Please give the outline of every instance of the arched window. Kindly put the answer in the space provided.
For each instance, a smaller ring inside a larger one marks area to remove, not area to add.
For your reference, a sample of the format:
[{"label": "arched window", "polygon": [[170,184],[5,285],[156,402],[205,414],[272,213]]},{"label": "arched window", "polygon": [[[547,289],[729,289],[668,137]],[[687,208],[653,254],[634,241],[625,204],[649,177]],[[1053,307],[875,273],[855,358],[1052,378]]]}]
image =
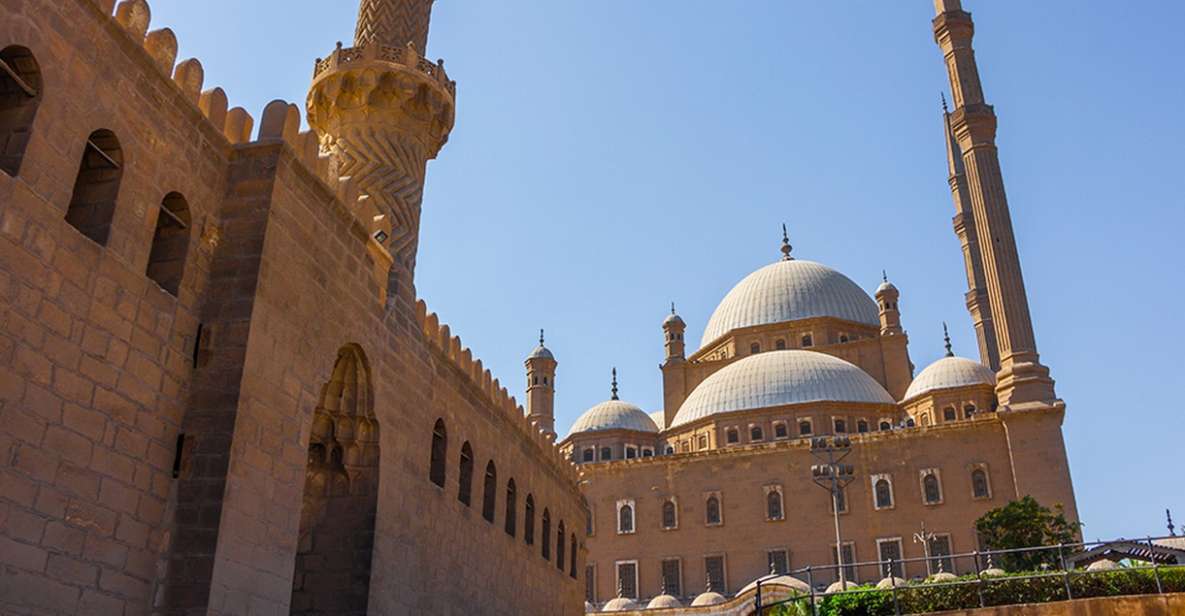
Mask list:
[{"label": "arched window", "polygon": [[601,450],[601,454],[600,459],[603,461],[612,460],[612,451],[610,447],[603,447]]},{"label": "arched window", "polygon": [[840,334],[839,337],[839,342],[842,343],[846,343],[850,340],[847,334]]},{"label": "arched window", "polygon": [[923,476],[923,493],[926,504],[938,504],[941,500],[941,494],[939,482],[935,473],[929,473]]},{"label": "arched window", "polygon": [[763,430],[761,426],[750,426],[750,441],[759,441],[763,440]]},{"label": "arched window", "polygon": [[957,418],[955,409],[952,407],[948,407],[943,410],[943,417],[944,421],[955,421]]},{"label": "arched window", "polygon": [[446,475],[447,433],[443,419],[437,419],[433,428],[432,437],[430,465],[430,480],[438,486],[444,487]]},{"label": "arched window", "polygon": [[975,469],[971,475],[973,490],[973,497],[979,499],[990,497],[990,491],[986,472],[982,469]]},{"label": "arched window", "polygon": [[916,422],[915,422],[914,418],[911,417],[906,420],[906,427],[912,428],[916,426]]},{"label": "arched window", "polygon": [[87,138],[78,174],[65,220],[91,240],[105,246],[109,237],[122,175],[123,153],[119,140],[110,130],[100,130],[93,133]]},{"label": "arched window", "polygon": [[618,515],[618,534],[630,534],[634,532],[634,511],[632,503],[624,503],[619,506]]},{"label": "arched window", "polygon": [[504,520],[505,532],[512,537],[516,535],[517,511],[517,495],[515,482],[512,477],[507,483],[506,494],[505,521]]},{"label": "arched window", "polygon": [[976,412],[976,408],[973,404],[969,404],[964,407],[964,417],[967,419],[971,419]]},{"label": "arched window", "polygon": [[760,344],[756,342],[750,344],[750,353],[752,354],[756,354],[760,353]]},{"label": "arched window", "polygon": [[482,511],[483,518],[492,523],[495,518],[496,495],[497,489],[497,478],[496,465],[491,459],[487,465],[485,473],[483,495],[483,504]]},{"label": "arched window", "polygon": [[801,436],[810,435],[812,432],[812,426],[810,420],[803,420],[799,422],[799,431]]},{"label": "arched window", "polygon": [[541,536],[543,540],[542,547],[542,558],[549,561],[551,556],[550,543],[551,523],[549,510],[545,508],[542,515],[542,519]]},{"label": "arched window", "polygon": [[674,447],[670,446],[672,445],[667,445],[665,451],[666,455],[673,455],[675,452]]},{"label": "arched window", "polygon": [[875,493],[875,505],[877,509],[891,508],[893,506],[892,491],[890,482],[884,478],[880,478],[874,483]]},{"label": "arched window", "polygon": [[845,420],[841,419],[834,419],[834,432],[837,434],[842,434],[847,432],[846,428],[846,424]]},{"label": "arched window", "polygon": [[733,428],[729,428],[726,432],[726,437],[727,443],[732,444],[739,442],[739,433],[737,429]]},{"label": "arched window", "polygon": [[869,423],[865,420],[858,420],[857,425],[857,433],[865,433],[869,432]]},{"label": "arched window", "polygon": [[525,501],[524,536],[525,543],[528,545],[534,545],[535,506],[534,500],[532,494],[528,494]]},{"label": "arched window", "polygon": [[881,421],[879,425],[879,430],[886,431],[891,430],[892,427],[890,422],[886,421]]},{"label": "arched window", "polygon": [[775,348],[778,350],[785,350],[786,346],[786,343],[784,339],[777,339],[775,343]]},{"label": "arched window", "polygon": [[720,502],[718,497],[714,495],[710,495],[706,502],[705,509],[706,514],[705,517],[707,525],[717,525],[721,523],[721,519]]},{"label": "arched window", "polygon": [[780,422],[774,424],[775,438],[788,438],[788,430],[786,424]]},{"label": "arched window", "polygon": [[625,446],[625,459],[633,459],[637,457],[637,448],[633,446]]},{"label": "arched window", "polygon": [[473,471],[473,455],[471,447],[467,440],[462,446],[460,455],[458,500],[467,506],[471,505],[471,490]]},{"label": "arched window", "polygon": [[11,46],[0,51],[0,88],[0,170],[14,177],[18,175],[26,148],[30,138],[33,124],[42,96],[42,81],[39,65],[29,49],[18,46]]},{"label": "arched window", "polygon": [[561,571],[563,571],[565,563],[565,526],[563,521],[560,521],[558,525],[556,544],[556,567]]},{"label": "arched window", "polygon": [[811,334],[807,334],[801,337],[801,346],[804,348],[813,347],[813,338]]},{"label": "arched window", "polygon": [[708,448],[708,437],[705,435],[700,435],[698,438],[698,449],[703,450]]},{"label": "arched window", "polygon": [[173,192],[166,196],[162,202],[157,220],[146,273],[148,277],[154,281],[167,292],[175,296],[178,292],[183,274],[190,236],[191,216],[187,202],[180,193]]},{"label": "arched window", "polygon": [[770,490],[767,495],[767,520],[781,520],[783,517],[782,496],[780,491],[776,490]]},{"label": "arched window", "polygon": [[668,499],[663,503],[662,510],[662,523],[664,529],[675,529],[677,526],[677,511],[675,501]]},{"label": "arched window", "polygon": [[570,536],[570,557],[569,574],[571,578],[576,579],[577,573],[577,542],[574,532]]},{"label": "arched window", "polygon": [[583,462],[593,462],[595,457],[595,451],[592,447],[583,449],[582,458]]}]

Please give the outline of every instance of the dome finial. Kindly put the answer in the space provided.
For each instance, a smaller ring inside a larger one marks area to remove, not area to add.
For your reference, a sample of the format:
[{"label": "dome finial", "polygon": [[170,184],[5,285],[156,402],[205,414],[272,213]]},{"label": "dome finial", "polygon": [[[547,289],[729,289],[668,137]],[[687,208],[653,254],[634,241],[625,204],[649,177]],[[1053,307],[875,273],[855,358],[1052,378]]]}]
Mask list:
[{"label": "dome finial", "polygon": [[884,283],[888,283],[887,274],[887,270],[883,269],[882,270],[882,280]]},{"label": "dome finial", "polygon": [[676,310],[675,303],[673,300],[671,303],[671,313],[672,315],[676,315]]},{"label": "dome finial", "polygon": [[710,573],[706,575],[706,582],[705,593],[713,592],[713,586],[711,577]]},{"label": "dome finial", "polygon": [[617,374],[615,366],[611,372],[612,376],[611,385],[611,400],[619,400],[618,391]]},{"label": "dome finial", "polygon": [[942,106],[944,113],[949,113],[947,102],[945,96],[945,91],[940,91],[940,95]]},{"label": "dome finial", "polygon": [[621,579],[619,579],[617,583],[617,598],[622,598],[623,596],[623,583]]},{"label": "dome finial", "polygon": [[791,254],[792,250],[792,246],[789,241],[786,224],[784,222],[782,225],[783,236],[782,241],[781,251],[783,255],[782,260],[787,261],[792,259]]},{"label": "dome finial", "polygon": [[544,329],[540,328],[539,340],[539,344],[540,346],[544,346]]},{"label": "dome finial", "polygon": [[948,328],[946,322],[943,322],[944,338],[946,354],[946,357],[953,357],[954,355],[952,349],[951,339],[950,338]]}]

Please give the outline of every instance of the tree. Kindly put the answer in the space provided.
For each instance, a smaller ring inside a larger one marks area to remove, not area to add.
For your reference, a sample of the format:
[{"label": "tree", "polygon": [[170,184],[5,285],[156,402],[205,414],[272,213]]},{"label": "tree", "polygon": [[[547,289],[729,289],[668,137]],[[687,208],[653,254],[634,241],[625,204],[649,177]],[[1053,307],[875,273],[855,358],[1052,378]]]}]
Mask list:
[{"label": "tree", "polygon": [[[1067,521],[1061,504],[1057,504],[1052,510],[1041,505],[1030,495],[986,513],[976,521],[976,529],[986,550],[1006,550],[1073,543],[1077,540],[1077,535],[1082,523]],[[993,562],[1009,571],[1023,571],[1038,570],[1044,565],[1058,567],[1062,565],[1057,549],[1049,549],[1009,554],[1004,554],[993,557]]]}]

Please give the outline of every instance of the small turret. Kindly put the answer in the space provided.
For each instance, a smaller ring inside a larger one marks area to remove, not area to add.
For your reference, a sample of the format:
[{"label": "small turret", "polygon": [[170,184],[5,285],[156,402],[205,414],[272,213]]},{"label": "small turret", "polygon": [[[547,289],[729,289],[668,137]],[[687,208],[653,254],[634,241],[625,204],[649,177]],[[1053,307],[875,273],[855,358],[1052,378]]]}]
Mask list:
[{"label": "small turret", "polygon": [[558,364],[551,351],[544,346],[544,331],[540,330],[539,344],[524,362],[527,372],[527,418],[540,431],[551,438],[555,439],[554,420],[555,371]]},{"label": "small turret", "polygon": [[667,363],[673,360],[683,360],[685,357],[685,351],[684,334],[686,326],[684,321],[676,312],[674,303],[672,301],[671,308],[671,314],[665,318],[662,324],[664,335],[665,355]]},{"label": "small turret", "polygon": [[883,281],[876,290],[876,297],[878,305],[881,328],[881,334],[886,336],[891,335],[899,335],[903,333],[898,306],[899,291],[887,278],[887,273],[882,272]]}]

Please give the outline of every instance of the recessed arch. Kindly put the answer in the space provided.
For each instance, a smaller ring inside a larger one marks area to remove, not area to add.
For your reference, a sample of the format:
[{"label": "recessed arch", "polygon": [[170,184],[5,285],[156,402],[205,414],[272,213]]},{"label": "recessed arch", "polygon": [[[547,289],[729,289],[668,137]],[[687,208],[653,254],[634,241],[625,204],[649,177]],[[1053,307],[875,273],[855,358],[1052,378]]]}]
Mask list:
[{"label": "recessed arch", "polygon": [[179,192],[170,192],[162,201],[160,206],[149,257],[146,274],[163,289],[174,296],[178,294],[185,266],[190,236],[191,214],[187,200]]},{"label": "recessed arch", "polygon": [[66,216],[66,221],[91,240],[103,246],[107,245],[114,216],[124,165],[124,154],[121,142],[111,130],[101,129],[88,136],[84,144],[82,158]]},{"label": "recessed arch", "polygon": [[0,101],[0,170],[15,178],[19,173],[38,109],[43,97],[42,73],[35,56],[28,48],[16,44],[0,50]]}]

